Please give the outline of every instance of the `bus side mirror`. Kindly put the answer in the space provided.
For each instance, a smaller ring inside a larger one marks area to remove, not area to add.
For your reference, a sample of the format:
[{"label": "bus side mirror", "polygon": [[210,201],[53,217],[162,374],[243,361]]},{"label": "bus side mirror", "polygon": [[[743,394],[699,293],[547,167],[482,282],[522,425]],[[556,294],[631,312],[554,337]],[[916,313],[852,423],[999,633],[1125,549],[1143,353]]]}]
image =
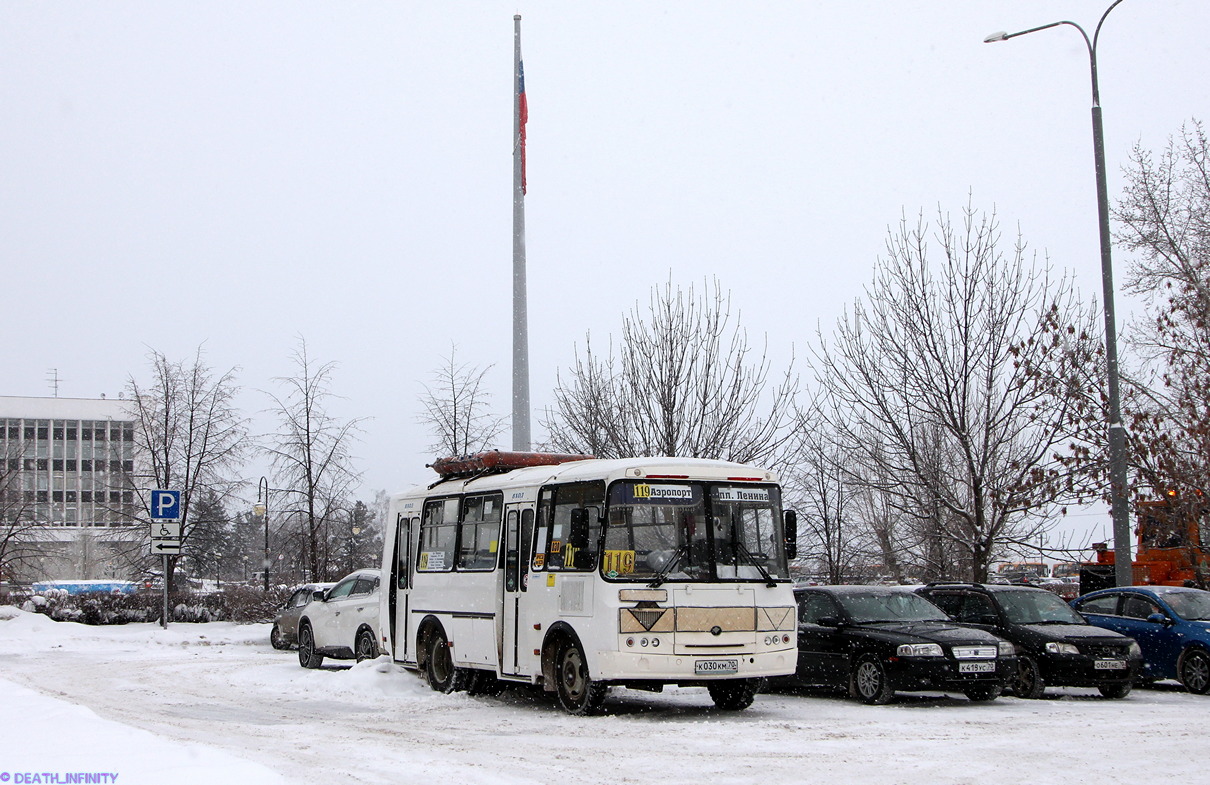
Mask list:
[{"label": "bus side mirror", "polygon": [[793,510],[788,510],[784,512],[784,528],[783,533],[786,556],[788,560],[794,560],[797,556],[797,513]]}]

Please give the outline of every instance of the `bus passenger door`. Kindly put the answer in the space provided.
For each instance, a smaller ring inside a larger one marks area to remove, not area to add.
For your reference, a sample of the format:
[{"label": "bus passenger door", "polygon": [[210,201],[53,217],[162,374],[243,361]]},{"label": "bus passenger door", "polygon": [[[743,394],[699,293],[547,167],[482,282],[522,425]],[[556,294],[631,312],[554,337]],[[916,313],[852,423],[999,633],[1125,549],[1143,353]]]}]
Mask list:
[{"label": "bus passenger door", "polygon": [[504,534],[504,569],[500,612],[497,616],[501,621],[498,636],[500,659],[500,671],[502,675],[522,675],[520,651],[525,615],[526,586],[533,536],[534,508],[532,502],[520,503],[506,506]]},{"label": "bus passenger door", "polygon": [[408,624],[410,593],[412,577],[412,550],[413,536],[418,518],[409,518],[400,512],[395,534],[394,556],[391,571],[388,600],[392,658],[396,661],[414,661],[416,657],[410,646]]}]

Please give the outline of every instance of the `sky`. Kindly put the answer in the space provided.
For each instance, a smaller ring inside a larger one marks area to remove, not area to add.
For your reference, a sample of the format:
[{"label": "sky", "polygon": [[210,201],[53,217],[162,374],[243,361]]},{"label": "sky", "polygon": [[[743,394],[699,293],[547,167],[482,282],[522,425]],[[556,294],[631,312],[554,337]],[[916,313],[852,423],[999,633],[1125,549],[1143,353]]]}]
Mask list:
[{"label": "sky", "polygon": [[[1006,241],[1020,231],[1031,249],[1093,297],[1101,291],[1091,133],[1089,55],[1076,29],[1064,26],[994,45],[985,36],[1070,19],[1092,32],[1108,0],[754,2],[209,2],[10,2],[0,3],[0,266],[5,284],[0,395],[52,396],[52,368],[63,397],[116,396],[132,375],[144,381],[151,349],[182,360],[201,348],[215,370],[236,368],[254,433],[273,428],[265,411],[303,337],[314,361],[333,362],[331,414],[367,418],[354,452],[366,495],[428,481],[431,437],[417,420],[423,386],[456,344],[459,360],[484,368],[497,413],[510,412],[513,14],[521,14],[529,116],[526,224],[534,440],[552,389],[590,333],[602,346],[654,286],[721,283],[753,345],[767,345],[774,369],[795,361],[807,379],[809,346],[863,290],[892,224],[922,212],[997,211]],[[1097,49],[1111,195],[1117,197],[1132,146],[1158,149],[1189,120],[1210,115],[1210,4],[1200,0],[1125,0],[1106,20]],[[1119,282],[1130,259],[1121,252],[1115,258]],[[1123,323],[1138,306],[1122,297]]]}]

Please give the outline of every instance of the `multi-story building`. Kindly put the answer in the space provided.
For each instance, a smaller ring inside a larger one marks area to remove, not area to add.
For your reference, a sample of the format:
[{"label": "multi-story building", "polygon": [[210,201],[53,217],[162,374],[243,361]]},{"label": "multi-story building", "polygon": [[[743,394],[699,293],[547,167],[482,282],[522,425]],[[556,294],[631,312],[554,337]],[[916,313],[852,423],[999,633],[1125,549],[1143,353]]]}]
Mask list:
[{"label": "multi-story building", "polygon": [[0,532],[19,530],[22,549],[30,555],[11,565],[6,579],[90,578],[124,577],[140,530],[135,525],[134,512],[139,501],[133,481],[136,460],[135,423],[128,400],[9,397],[0,396]]}]

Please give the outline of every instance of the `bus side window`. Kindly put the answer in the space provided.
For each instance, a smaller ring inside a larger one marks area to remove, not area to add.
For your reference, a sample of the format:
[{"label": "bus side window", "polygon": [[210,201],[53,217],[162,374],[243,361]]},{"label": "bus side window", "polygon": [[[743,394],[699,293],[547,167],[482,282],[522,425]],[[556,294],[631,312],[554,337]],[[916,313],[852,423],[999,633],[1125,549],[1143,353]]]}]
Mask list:
[{"label": "bus side window", "polygon": [[553,502],[553,491],[548,488],[542,490],[538,503],[536,535],[532,560],[532,570],[541,571],[549,568],[548,557],[548,551],[550,540],[550,531],[551,509]]},{"label": "bus side window", "polygon": [[554,502],[551,517],[551,535],[546,558],[547,568],[571,571],[591,571],[597,567],[598,547],[601,529],[600,510],[603,505],[605,488],[603,483],[594,481],[560,485],[553,488]]},{"label": "bus side window", "polygon": [[505,545],[503,549],[505,590],[509,592],[515,592],[518,587],[518,576],[520,564],[518,542],[518,516],[516,510],[511,510],[507,513],[504,533]]},{"label": "bus side window", "polygon": [[417,567],[418,572],[444,572],[453,571],[458,518],[458,498],[449,498],[426,502],[423,511]]},{"label": "bus side window", "polygon": [[[533,546],[534,513],[532,509],[524,509],[521,518],[520,541],[521,552],[520,559],[520,565],[529,565]],[[528,568],[523,568],[520,577],[520,585],[521,591],[526,591],[528,586]]]},{"label": "bus side window", "polygon": [[502,502],[501,495],[469,496],[464,499],[460,528],[458,563],[458,570],[486,571],[495,569],[498,563]]},{"label": "bus side window", "polygon": [[396,585],[398,589],[405,589],[409,588],[410,548],[410,539],[409,535],[411,528],[409,522],[404,513],[399,513],[397,517],[396,544],[396,564],[395,568],[396,576]]}]

